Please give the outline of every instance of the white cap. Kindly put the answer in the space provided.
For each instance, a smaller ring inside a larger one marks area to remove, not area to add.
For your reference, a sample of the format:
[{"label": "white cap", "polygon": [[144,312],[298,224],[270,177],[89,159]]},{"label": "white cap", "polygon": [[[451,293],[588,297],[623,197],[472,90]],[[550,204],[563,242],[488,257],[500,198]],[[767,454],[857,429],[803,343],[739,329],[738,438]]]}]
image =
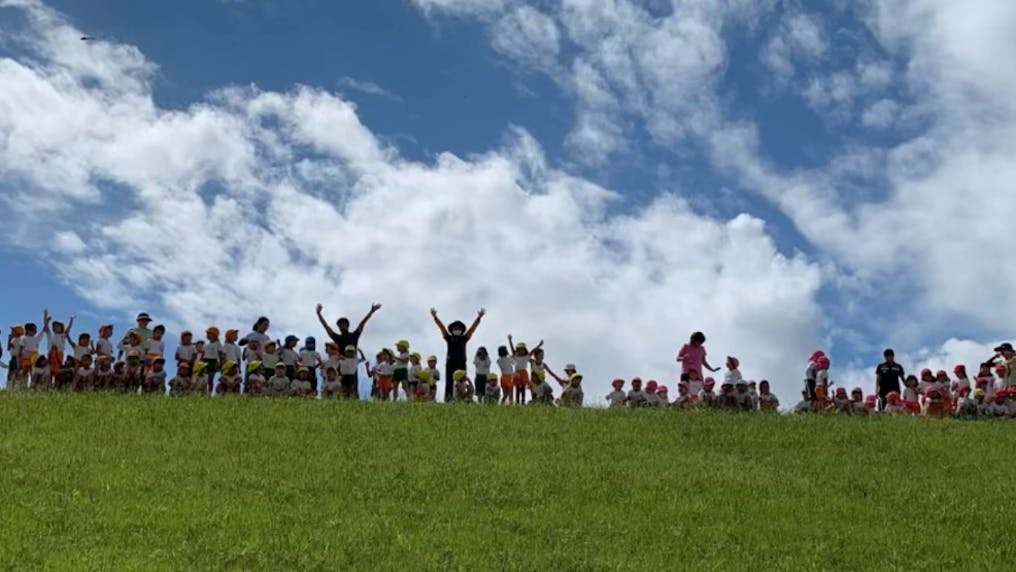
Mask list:
[{"label": "white cap", "polygon": [[564,366],[564,370],[569,370],[576,371],[577,369],[575,365],[571,363],[569,363]]}]

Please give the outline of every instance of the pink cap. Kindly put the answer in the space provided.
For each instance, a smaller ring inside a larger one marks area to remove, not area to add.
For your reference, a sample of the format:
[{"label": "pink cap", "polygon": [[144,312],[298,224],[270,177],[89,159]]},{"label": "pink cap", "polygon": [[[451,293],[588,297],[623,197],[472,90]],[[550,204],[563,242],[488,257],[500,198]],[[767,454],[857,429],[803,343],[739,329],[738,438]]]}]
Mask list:
[{"label": "pink cap", "polygon": [[731,367],[735,369],[739,367],[739,361],[736,357],[730,356],[727,357],[727,362]]},{"label": "pink cap", "polygon": [[825,352],[821,350],[817,350],[810,356],[809,360],[810,362],[814,362],[820,358],[825,356]]},{"label": "pink cap", "polygon": [[875,395],[867,395],[865,398],[864,402],[866,405],[873,406],[877,403],[877,399]]},{"label": "pink cap", "polygon": [[837,387],[835,393],[837,395],[841,395],[846,396],[847,392],[846,393],[846,388],[842,387]]},{"label": "pink cap", "polygon": [[657,392],[659,394],[667,394],[668,390],[667,386],[663,385],[659,385]]},{"label": "pink cap", "polygon": [[654,380],[649,380],[645,385],[645,387],[646,391],[651,392],[655,392],[658,386],[657,382]]},{"label": "pink cap", "polygon": [[965,366],[963,364],[959,364],[954,367],[954,373],[959,375],[960,374],[965,374],[966,372]]},{"label": "pink cap", "polygon": [[704,387],[711,387],[715,386],[715,379],[711,377],[707,377],[706,379],[705,377],[704,384],[703,382]]},{"label": "pink cap", "polygon": [[611,385],[616,388],[618,388],[623,387],[624,383],[624,380],[620,378],[617,378],[613,380]]}]

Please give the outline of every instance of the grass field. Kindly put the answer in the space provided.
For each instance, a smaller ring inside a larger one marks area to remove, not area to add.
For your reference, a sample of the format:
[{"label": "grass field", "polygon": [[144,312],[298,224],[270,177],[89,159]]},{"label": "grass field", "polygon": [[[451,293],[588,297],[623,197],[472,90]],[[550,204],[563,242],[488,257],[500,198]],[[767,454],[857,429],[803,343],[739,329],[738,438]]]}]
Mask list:
[{"label": "grass field", "polygon": [[533,570],[786,569],[1011,570],[1016,564],[1016,423],[734,415],[646,410],[567,410],[496,407],[113,396],[4,393],[0,397],[0,567],[6,569],[206,569]]}]

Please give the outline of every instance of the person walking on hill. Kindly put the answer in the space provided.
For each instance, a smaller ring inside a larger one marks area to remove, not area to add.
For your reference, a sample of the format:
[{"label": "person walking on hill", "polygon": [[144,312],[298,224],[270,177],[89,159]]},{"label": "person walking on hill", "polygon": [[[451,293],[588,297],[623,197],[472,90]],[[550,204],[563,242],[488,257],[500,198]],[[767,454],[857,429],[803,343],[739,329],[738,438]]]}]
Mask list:
[{"label": "person walking on hill", "polygon": [[485,314],[485,309],[481,308],[471,326],[467,329],[464,323],[457,320],[451,323],[446,327],[439,318],[436,309],[431,308],[430,312],[447,345],[445,385],[444,398],[446,402],[452,401],[454,388],[453,376],[456,371],[467,369],[467,344],[479,325],[482,318]]},{"label": "person walking on hill", "polygon": [[894,350],[888,348],[883,351],[884,361],[876,367],[875,376],[875,387],[878,398],[878,405],[880,412],[885,410],[888,395],[893,392],[897,393],[901,393],[901,383],[905,378],[905,373],[903,367],[894,360]]}]

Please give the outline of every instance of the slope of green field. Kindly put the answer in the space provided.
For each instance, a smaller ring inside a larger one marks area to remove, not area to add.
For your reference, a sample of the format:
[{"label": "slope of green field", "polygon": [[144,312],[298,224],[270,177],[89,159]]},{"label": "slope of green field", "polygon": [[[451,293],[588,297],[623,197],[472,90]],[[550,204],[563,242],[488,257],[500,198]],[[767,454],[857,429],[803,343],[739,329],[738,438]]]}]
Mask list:
[{"label": "slope of green field", "polygon": [[1016,560],[1016,504],[1010,482],[1016,474],[1016,423],[735,415],[646,410],[572,410],[502,407],[109,396],[10,394],[0,394],[0,568],[127,569],[609,570],[704,569],[1012,569]]}]

